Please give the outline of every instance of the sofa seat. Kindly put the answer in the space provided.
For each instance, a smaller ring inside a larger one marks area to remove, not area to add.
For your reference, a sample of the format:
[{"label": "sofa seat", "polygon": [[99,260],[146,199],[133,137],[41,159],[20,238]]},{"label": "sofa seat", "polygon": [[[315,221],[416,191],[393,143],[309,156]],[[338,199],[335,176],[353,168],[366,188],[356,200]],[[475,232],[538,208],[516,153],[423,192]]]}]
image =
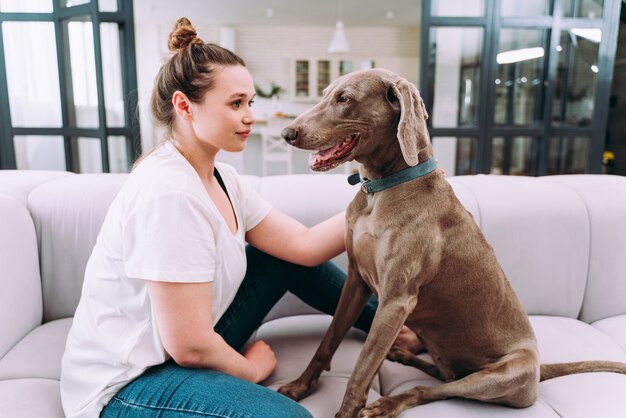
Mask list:
[{"label": "sofa seat", "polygon": [[612,338],[615,342],[619,344],[624,351],[626,351],[626,315],[616,315],[618,316],[606,318],[592,323],[593,326],[606,334]]},{"label": "sofa seat", "polygon": [[[536,418],[559,417],[584,418],[594,416],[606,418],[621,418],[626,416],[626,378],[610,373],[591,373],[557,378],[541,383],[539,400],[531,407],[522,409],[504,408],[479,402],[458,399],[424,405],[404,412],[400,418],[443,417],[528,417]],[[38,413],[38,406],[55,404],[60,374],[60,364],[66,337],[71,325],[71,317],[47,323],[34,329],[12,348],[0,361],[0,403],[3,407],[1,416],[21,416],[3,412],[22,411],[27,407],[29,416],[63,417],[60,407],[55,415],[48,411],[44,416]],[[275,352],[278,360],[277,369],[263,385],[275,389],[299,376],[311,359],[330,323],[332,317],[322,314],[302,314],[270,320],[260,327],[254,338],[266,341]],[[537,336],[542,362],[560,362],[602,359],[626,362],[626,352],[610,337],[595,327],[574,319],[560,317],[530,316],[531,323]],[[366,337],[364,333],[353,328],[344,339],[332,361],[331,370],[322,374],[316,392],[301,402],[317,417],[332,417],[340,405],[348,381]],[[368,404],[381,396],[398,394],[417,385],[432,386],[442,383],[414,368],[391,362],[385,361],[369,393]],[[428,360],[430,356],[426,353],[420,356]],[[607,378],[612,384],[606,387]],[[29,387],[27,396],[23,389]],[[31,396],[42,401],[38,403]],[[608,323],[616,321],[598,321]]]},{"label": "sofa seat", "polygon": [[60,386],[58,380],[42,378],[20,378],[22,379],[0,380],[0,416],[8,418],[64,418],[60,396]]},{"label": "sofa seat", "polygon": [[[577,418],[601,417],[606,418],[622,418],[626,416],[626,376],[610,373],[589,373],[556,378],[540,383],[538,402],[529,408],[515,409],[468,400],[456,399],[435,402],[408,410],[401,414],[400,418],[443,417],[447,418],[488,417],[556,418],[560,417]],[[541,316],[531,315],[530,320],[537,337],[540,356],[543,363],[594,360],[600,359],[626,362],[626,352],[611,338],[595,327],[578,320],[564,317]],[[276,371],[264,384],[275,389],[299,376],[310,360],[331,321],[331,316],[319,314],[300,315],[272,320],[262,325],[254,338],[266,341],[276,353],[278,363]],[[341,400],[356,359],[361,351],[365,337],[364,333],[353,328],[340,346],[332,361],[331,370],[322,374],[316,392],[301,402],[318,417],[332,417]],[[381,395],[395,395],[419,385],[428,386],[440,385],[440,381],[414,368],[385,360],[373,383],[367,403],[374,401]],[[604,387],[608,378],[611,382],[610,390],[599,391],[596,397],[585,395],[593,388]],[[327,401],[322,409],[318,400],[322,396]],[[430,361],[428,354],[423,353],[422,357]]]},{"label": "sofa seat", "polygon": [[37,327],[20,340],[0,361],[0,380],[34,378],[59,380],[61,371],[61,359],[65,348],[65,344],[72,322],[72,318],[65,318],[46,323]]}]

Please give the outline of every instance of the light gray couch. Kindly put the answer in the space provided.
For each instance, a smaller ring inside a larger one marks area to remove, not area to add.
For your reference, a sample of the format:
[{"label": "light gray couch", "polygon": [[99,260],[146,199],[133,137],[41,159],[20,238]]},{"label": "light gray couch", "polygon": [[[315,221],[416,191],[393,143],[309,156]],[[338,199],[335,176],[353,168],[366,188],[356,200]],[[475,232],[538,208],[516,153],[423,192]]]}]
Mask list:
[{"label": "light gray couch", "polygon": [[[626,362],[626,177],[586,175],[533,178],[478,175],[448,178],[456,192],[495,249],[501,263],[530,316],[538,338],[541,357],[544,362],[602,359]],[[63,417],[59,394],[60,360],[72,316],[80,295],[83,271],[107,208],[127,175],[107,174],[99,175],[25,171],[0,171],[0,417]],[[626,375],[595,373],[563,377],[540,383],[540,399],[532,407],[519,410],[458,399],[436,402],[406,411],[401,418],[432,417],[581,417],[626,417]],[[278,355],[278,367],[265,384],[274,388],[298,376],[309,361],[329,323],[329,317],[316,313],[292,297],[285,297],[270,314],[256,336],[267,341]],[[310,225],[344,209],[358,189],[347,184],[344,175],[308,175],[246,177],[274,206]],[[329,371],[323,375],[316,392],[302,402],[318,418],[333,417],[342,399],[344,389],[365,337],[355,329],[342,344]],[[414,369],[385,361],[370,391],[370,402],[382,394],[393,394],[418,384],[432,385],[437,381]],[[345,267],[345,255],[336,260]]]}]

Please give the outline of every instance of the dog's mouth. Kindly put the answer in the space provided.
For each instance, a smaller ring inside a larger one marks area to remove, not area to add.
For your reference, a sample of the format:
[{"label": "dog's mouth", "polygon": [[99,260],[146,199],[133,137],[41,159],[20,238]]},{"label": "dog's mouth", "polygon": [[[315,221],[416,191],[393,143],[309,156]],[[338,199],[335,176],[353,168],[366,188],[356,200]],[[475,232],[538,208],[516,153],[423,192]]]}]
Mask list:
[{"label": "dog's mouth", "polygon": [[348,159],[352,150],[355,148],[360,138],[360,133],[352,133],[349,137],[339,144],[330,148],[311,153],[309,157],[309,164],[312,170],[317,171],[327,171],[336,167]]}]

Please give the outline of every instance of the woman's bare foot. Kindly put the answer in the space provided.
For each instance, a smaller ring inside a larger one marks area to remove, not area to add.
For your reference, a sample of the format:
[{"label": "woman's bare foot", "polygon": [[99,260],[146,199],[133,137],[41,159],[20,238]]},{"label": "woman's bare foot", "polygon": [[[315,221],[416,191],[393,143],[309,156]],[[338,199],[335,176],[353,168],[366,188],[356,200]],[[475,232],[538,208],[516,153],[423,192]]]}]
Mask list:
[{"label": "woman's bare foot", "polygon": [[406,350],[414,354],[418,354],[426,349],[425,348],[418,338],[416,334],[412,331],[405,325],[403,325],[395,341],[394,342],[393,346],[399,348]]}]

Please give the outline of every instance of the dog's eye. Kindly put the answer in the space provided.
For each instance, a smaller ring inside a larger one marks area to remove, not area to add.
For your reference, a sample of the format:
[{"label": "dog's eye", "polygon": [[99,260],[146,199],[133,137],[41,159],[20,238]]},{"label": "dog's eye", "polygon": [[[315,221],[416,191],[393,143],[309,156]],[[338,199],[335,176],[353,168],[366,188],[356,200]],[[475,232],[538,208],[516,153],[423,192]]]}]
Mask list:
[{"label": "dog's eye", "polygon": [[337,100],[338,103],[346,103],[350,101],[350,99],[346,96],[342,96],[344,95],[340,96],[339,96]]}]

